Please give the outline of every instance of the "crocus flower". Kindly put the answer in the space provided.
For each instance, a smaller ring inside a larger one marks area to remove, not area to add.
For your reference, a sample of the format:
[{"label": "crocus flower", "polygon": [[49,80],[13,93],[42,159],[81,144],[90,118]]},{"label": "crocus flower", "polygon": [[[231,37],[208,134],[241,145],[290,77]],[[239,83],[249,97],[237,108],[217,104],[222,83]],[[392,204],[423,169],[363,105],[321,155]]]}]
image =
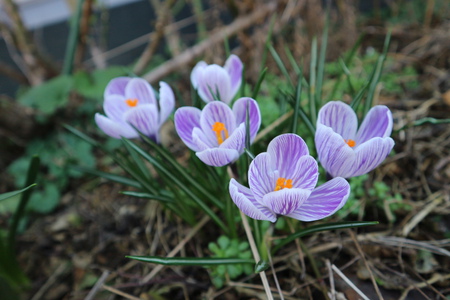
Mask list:
[{"label": "crocus flower", "polygon": [[392,131],[393,121],[391,112],[386,106],[378,105],[369,110],[359,129],[358,128],[358,122],[356,114],[350,106],[340,101],[333,101],[328,103],[320,109],[318,116],[315,138],[315,142],[320,162],[332,178],[337,176],[348,178],[365,174],[372,170],[376,167],[385,159],[392,149],[394,145],[393,139],[389,137]]},{"label": "crocus flower", "polygon": [[242,212],[251,218],[275,222],[278,216],[283,215],[303,221],[314,221],[330,216],[344,205],[350,193],[350,186],[345,179],[337,177],[316,188],[318,176],[318,166],[316,160],[310,155],[306,144],[300,136],[293,134],[284,134],[275,138],[269,143],[267,151],[257,155],[250,165],[248,175],[250,189],[238,183],[235,179],[231,179],[229,186],[229,191],[232,199]]},{"label": "crocus flower", "polygon": [[173,111],[175,102],[173,92],[169,85],[164,82],[160,82],[159,101],[159,107],[154,93],[152,88],[148,82],[140,78],[118,77],[109,82],[104,92],[104,102],[103,106],[106,117],[98,113],[95,116],[95,120],[98,126],[108,135],[114,138],[136,138],[140,136],[133,126],[147,136],[157,142],[159,141],[159,129]]},{"label": "crocus flower", "polygon": [[235,55],[230,55],[230,56],[225,63],[224,67],[214,64],[209,65],[203,61],[198,62],[191,73],[191,81],[193,86],[197,91],[202,100],[207,103],[216,100],[220,100],[228,104],[229,104],[238,91],[241,84],[243,65],[240,59]]},{"label": "crocus flower", "polygon": [[227,105],[220,101],[209,102],[202,110],[192,107],[181,107],[175,112],[174,119],[175,127],[178,134],[182,140],[191,150],[195,151],[200,160],[209,165],[218,167],[224,166],[237,160],[243,152],[245,147],[246,127],[246,112],[248,106],[249,112],[249,125],[250,141],[253,142],[261,123],[261,116],[257,102],[253,99],[245,97],[237,100],[234,104],[232,109]]}]

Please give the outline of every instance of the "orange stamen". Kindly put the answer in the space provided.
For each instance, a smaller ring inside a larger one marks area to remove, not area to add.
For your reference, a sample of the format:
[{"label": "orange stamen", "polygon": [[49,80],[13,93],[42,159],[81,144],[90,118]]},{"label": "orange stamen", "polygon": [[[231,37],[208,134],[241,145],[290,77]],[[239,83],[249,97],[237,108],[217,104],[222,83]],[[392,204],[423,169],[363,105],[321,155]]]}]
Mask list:
[{"label": "orange stamen", "polygon": [[281,178],[281,177],[277,179],[276,184],[274,191],[278,191],[284,188],[292,188],[292,179]]},{"label": "orange stamen", "polygon": [[130,107],[134,107],[137,106],[138,102],[138,99],[129,99],[125,100],[126,104]]},{"label": "orange stamen", "polygon": [[350,139],[346,140],[344,140],[350,147],[354,147],[356,144],[356,142],[354,140]]},{"label": "orange stamen", "polygon": [[224,123],[219,122],[215,122],[212,126],[212,130],[216,133],[216,137],[219,145],[220,145],[229,137],[228,132],[226,128]]}]

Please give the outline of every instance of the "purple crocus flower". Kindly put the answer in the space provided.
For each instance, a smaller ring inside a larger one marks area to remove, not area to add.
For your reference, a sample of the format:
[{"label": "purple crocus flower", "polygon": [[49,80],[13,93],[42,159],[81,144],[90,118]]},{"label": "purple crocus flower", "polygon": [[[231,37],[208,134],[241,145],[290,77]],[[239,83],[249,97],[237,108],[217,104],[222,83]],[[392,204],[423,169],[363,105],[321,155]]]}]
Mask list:
[{"label": "purple crocus flower", "polygon": [[198,62],[191,73],[191,81],[193,86],[197,91],[202,100],[207,103],[215,100],[219,100],[229,104],[238,91],[242,81],[242,75],[243,65],[240,59],[235,55],[230,55],[230,56],[225,63],[224,67],[214,64],[209,65],[203,61]]},{"label": "purple crocus flower", "polygon": [[284,134],[275,138],[269,143],[267,151],[257,155],[249,167],[248,178],[250,189],[238,183],[235,179],[231,179],[229,186],[229,191],[232,199],[242,212],[251,218],[275,222],[278,216],[283,215],[303,221],[315,221],[330,216],[344,205],[350,193],[350,186],[345,179],[338,177],[331,180],[315,189],[318,177],[318,166],[316,160],[310,155],[306,144],[300,136],[293,134]]},{"label": "purple crocus flower", "polygon": [[385,159],[392,149],[394,145],[393,139],[389,137],[392,131],[393,121],[391,112],[386,106],[380,105],[373,107],[368,113],[358,130],[358,122],[356,114],[350,106],[340,101],[331,101],[321,108],[319,112],[315,137],[315,142],[320,162],[332,178],[337,176],[348,178],[362,175],[374,169]]},{"label": "purple crocus flower", "polygon": [[195,151],[200,160],[208,165],[217,167],[224,166],[237,160],[243,152],[245,147],[246,127],[246,117],[247,105],[249,110],[249,123],[250,141],[253,142],[261,123],[261,117],[258,105],[254,99],[245,97],[237,100],[234,104],[232,109],[227,105],[220,101],[214,101],[207,104],[202,110],[192,107],[181,107],[175,112],[174,119],[175,127],[178,134],[183,141],[191,150]]},{"label": "purple crocus flower", "polygon": [[98,126],[108,135],[114,138],[120,139],[121,137],[130,138],[136,138],[140,136],[133,126],[150,138],[159,143],[159,130],[161,126],[166,120],[174,109],[175,101],[173,92],[169,85],[164,82],[160,82],[159,101],[159,108],[152,88],[148,82],[140,78],[118,77],[109,82],[104,92],[104,102],[103,106],[106,117],[98,113],[95,116],[95,120]]}]

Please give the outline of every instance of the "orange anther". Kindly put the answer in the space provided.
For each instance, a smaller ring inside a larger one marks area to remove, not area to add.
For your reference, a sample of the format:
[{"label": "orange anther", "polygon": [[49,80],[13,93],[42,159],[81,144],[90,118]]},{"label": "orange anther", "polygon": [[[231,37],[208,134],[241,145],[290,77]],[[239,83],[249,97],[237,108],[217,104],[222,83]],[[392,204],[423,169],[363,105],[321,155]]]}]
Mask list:
[{"label": "orange anther", "polygon": [[356,142],[354,140],[350,139],[346,140],[344,140],[350,147],[354,147],[356,144]]},{"label": "orange anther", "polygon": [[131,107],[133,107],[137,106],[138,102],[138,99],[129,99],[125,100],[126,104]]},{"label": "orange anther", "polygon": [[[219,145],[221,144],[229,137],[228,132],[226,128],[224,123],[219,122],[215,122],[212,126],[212,132],[213,130],[216,134],[216,137]],[[222,134],[223,131],[223,136]]]},{"label": "orange anther", "polygon": [[292,179],[288,179],[280,177],[279,177],[276,182],[276,185],[274,191],[278,191],[284,188],[292,188]]}]

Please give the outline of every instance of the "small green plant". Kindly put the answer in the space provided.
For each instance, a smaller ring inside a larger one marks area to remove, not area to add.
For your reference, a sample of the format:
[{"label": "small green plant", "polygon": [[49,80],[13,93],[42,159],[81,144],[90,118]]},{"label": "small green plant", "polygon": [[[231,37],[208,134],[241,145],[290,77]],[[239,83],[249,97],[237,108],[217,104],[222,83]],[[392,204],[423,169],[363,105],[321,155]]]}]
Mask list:
[{"label": "small green plant", "polygon": [[[218,238],[217,243],[211,242],[208,246],[209,250],[213,253],[212,258],[228,258],[237,257],[243,259],[250,259],[252,256],[248,242],[241,242],[236,239],[230,239],[223,235]],[[253,266],[249,264],[232,264],[228,265],[210,266],[212,283],[218,288],[222,288],[228,277],[230,279],[235,279],[243,274],[250,275],[253,271]]]}]

